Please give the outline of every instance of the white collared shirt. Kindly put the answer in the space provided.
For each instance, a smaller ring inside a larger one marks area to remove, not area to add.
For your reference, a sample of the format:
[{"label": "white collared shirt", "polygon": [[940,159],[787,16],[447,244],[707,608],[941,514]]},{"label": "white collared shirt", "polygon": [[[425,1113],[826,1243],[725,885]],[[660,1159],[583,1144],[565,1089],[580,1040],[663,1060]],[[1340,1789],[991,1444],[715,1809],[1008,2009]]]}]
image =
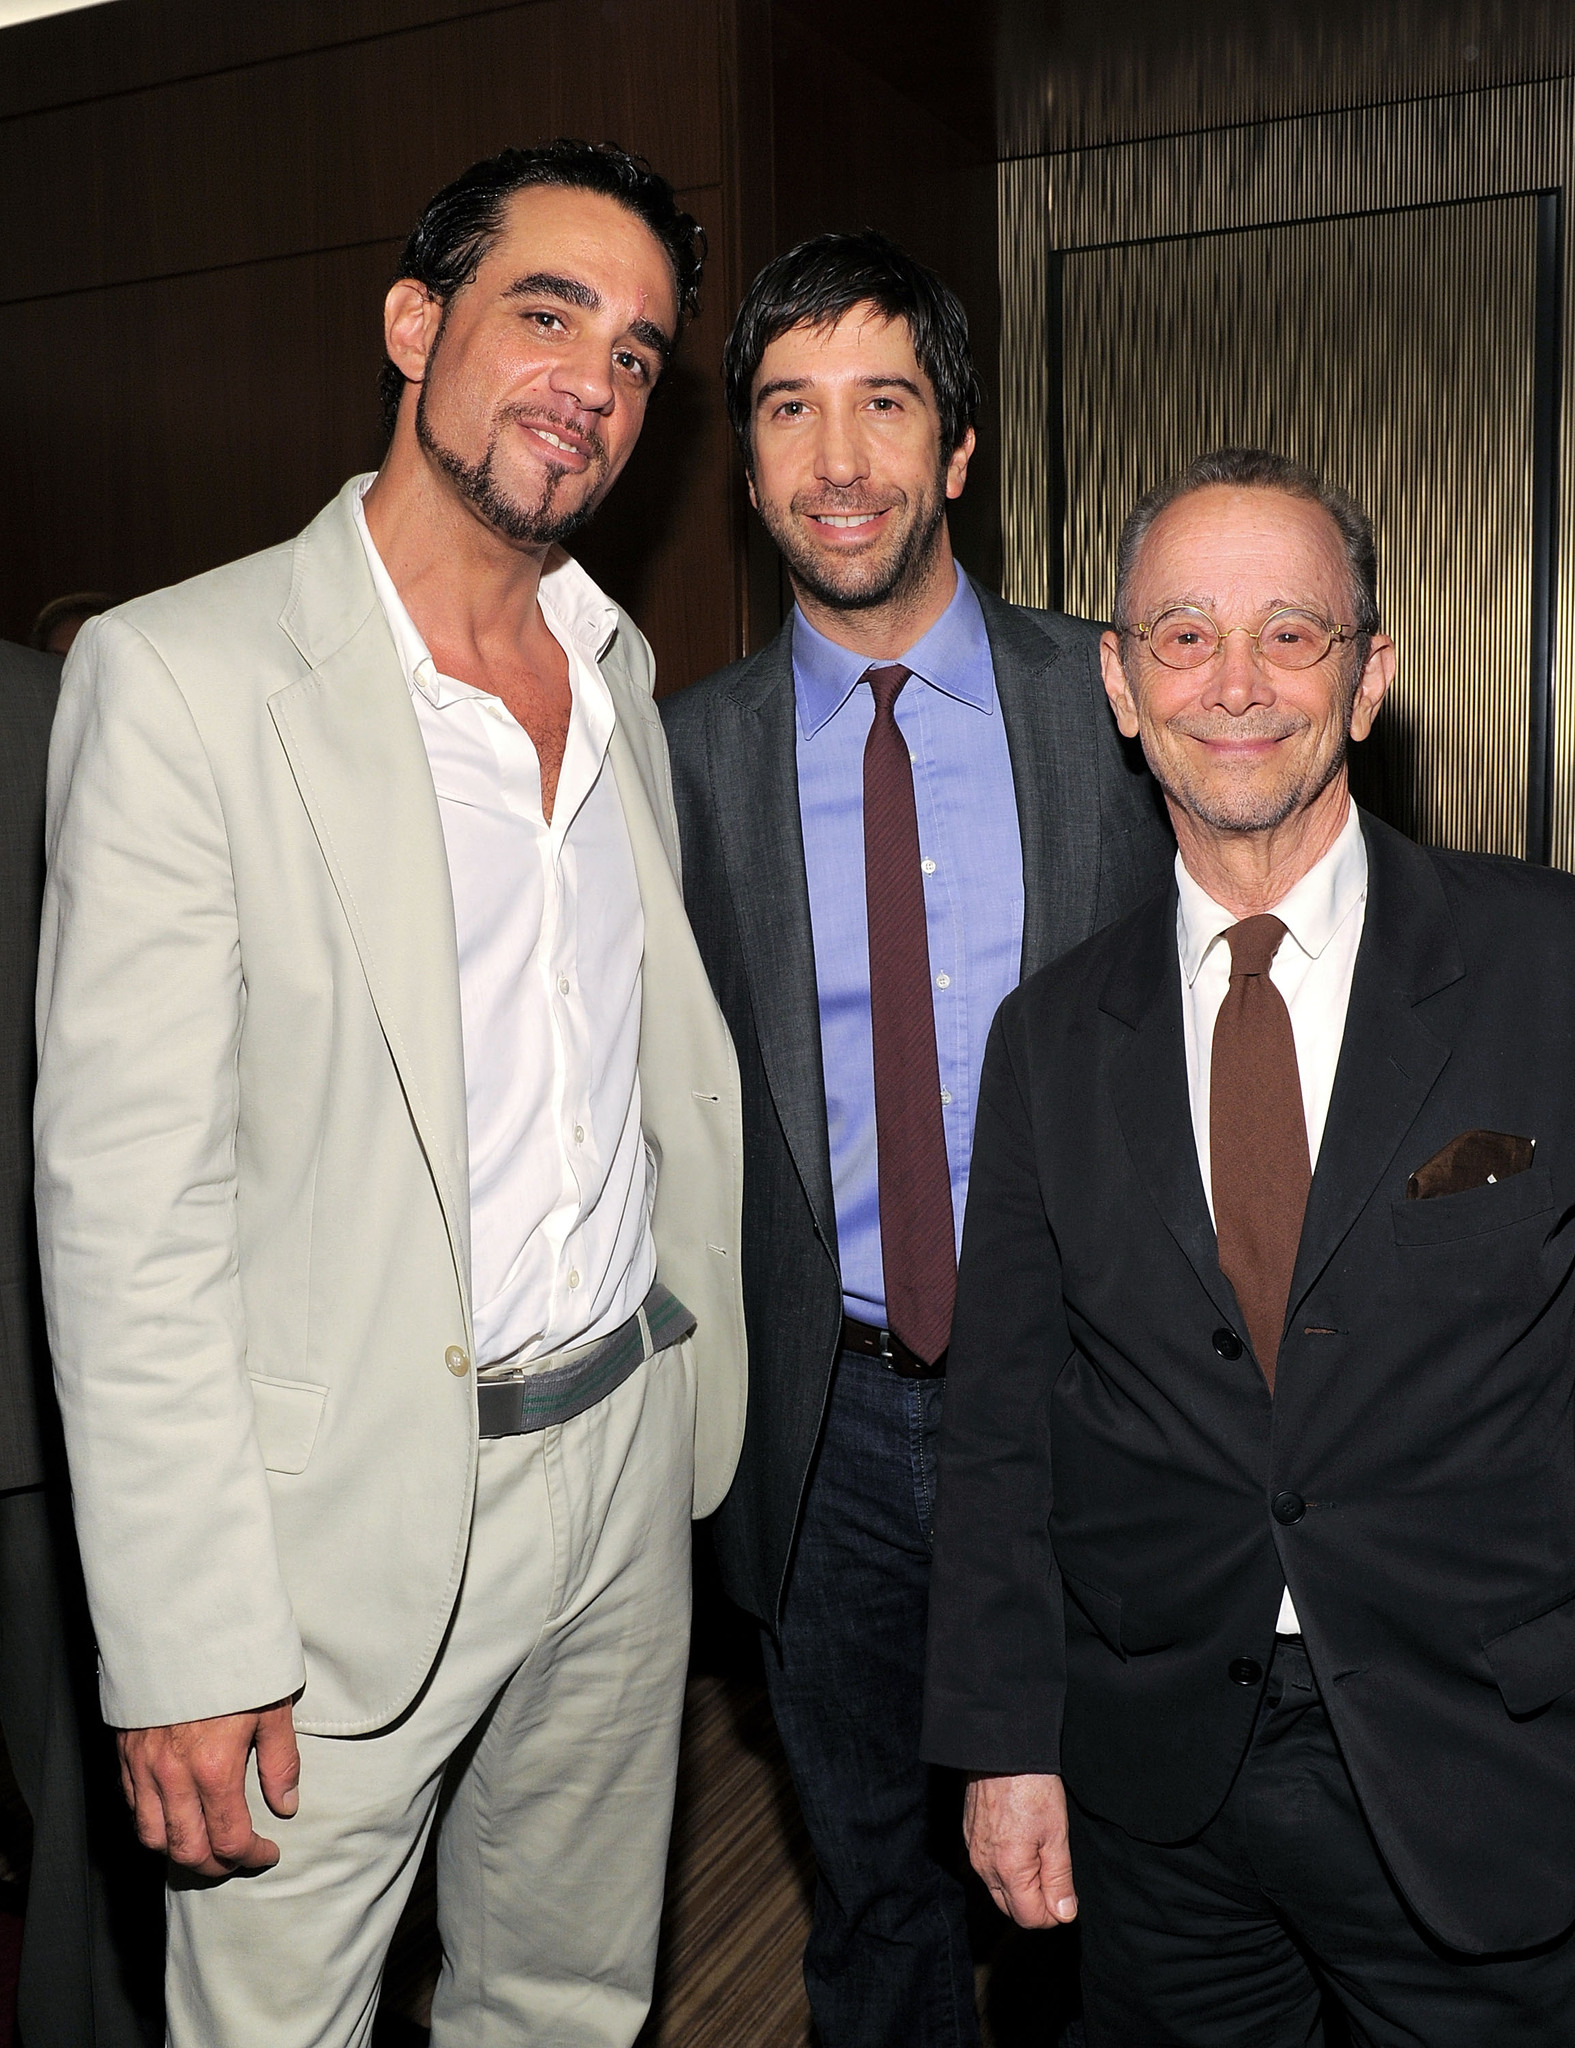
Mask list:
[{"label": "white collared shirt", "polygon": [[[1270,969],[1270,979],[1285,1001],[1290,1016],[1300,1077],[1310,1163],[1315,1170],[1342,1044],[1355,963],[1365,919],[1369,861],[1354,803],[1334,844],[1272,909],[1287,929]],[[1230,950],[1222,935],[1239,920],[1214,901],[1189,874],[1178,852],[1175,866],[1178,888],[1177,939],[1182,973],[1185,1050],[1191,1111],[1202,1185],[1213,1217],[1210,1133],[1210,1097],[1213,1032],[1230,980]],[[1277,1628],[1280,1633],[1300,1632],[1288,1590],[1283,1597]]]},{"label": "white collared shirt", "polygon": [[616,609],[572,558],[559,558],[541,576],[541,616],[567,655],[573,705],[551,824],[544,817],[534,744],[498,697],[439,673],[377,552],[357,496],[355,519],[412,698],[433,778],[446,846],[456,925],[469,1149],[473,1326],[478,1366],[524,1361],[607,1334],[635,1312],[656,1274],[650,1223],[657,1170],[643,1138],[638,1068],[644,923],[635,865],[608,748],[616,711],[598,662],[616,628]]}]

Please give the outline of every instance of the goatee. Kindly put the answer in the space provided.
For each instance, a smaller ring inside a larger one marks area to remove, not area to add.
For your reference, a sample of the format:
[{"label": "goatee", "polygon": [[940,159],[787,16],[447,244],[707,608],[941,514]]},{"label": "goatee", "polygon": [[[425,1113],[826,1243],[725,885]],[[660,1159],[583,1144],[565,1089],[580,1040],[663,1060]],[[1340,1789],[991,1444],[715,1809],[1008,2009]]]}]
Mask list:
[{"label": "goatee", "polygon": [[[479,462],[471,463],[439,440],[426,413],[427,384],[423,384],[418,400],[415,423],[418,442],[455,485],[475,513],[498,534],[517,545],[546,548],[563,543],[588,522],[606,485],[599,478],[576,505],[561,506],[554,503],[566,473],[548,471],[538,501],[528,505],[508,493],[495,474],[498,444],[507,424],[519,419],[547,418],[522,407],[509,410],[496,420],[486,449]],[[607,456],[599,440],[591,440],[592,468],[606,474]]]}]

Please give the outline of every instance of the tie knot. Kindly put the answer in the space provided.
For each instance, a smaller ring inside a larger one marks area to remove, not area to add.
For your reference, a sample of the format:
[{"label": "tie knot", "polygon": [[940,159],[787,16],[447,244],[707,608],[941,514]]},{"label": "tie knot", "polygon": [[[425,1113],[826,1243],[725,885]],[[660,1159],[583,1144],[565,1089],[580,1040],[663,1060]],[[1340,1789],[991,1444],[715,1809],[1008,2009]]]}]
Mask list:
[{"label": "tie knot", "polygon": [[1263,914],[1240,921],[1223,934],[1230,947],[1232,958],[1232,978],[1250,975],[1267,975],[1287,928],[1276,916]]},{"label": "tie knot", "polygon": [[908,669],[900,664],[872,667],[866,671],[866,677],[871,687],[874,698],[877,716],[891,716],[895,702],[911,673]]}]

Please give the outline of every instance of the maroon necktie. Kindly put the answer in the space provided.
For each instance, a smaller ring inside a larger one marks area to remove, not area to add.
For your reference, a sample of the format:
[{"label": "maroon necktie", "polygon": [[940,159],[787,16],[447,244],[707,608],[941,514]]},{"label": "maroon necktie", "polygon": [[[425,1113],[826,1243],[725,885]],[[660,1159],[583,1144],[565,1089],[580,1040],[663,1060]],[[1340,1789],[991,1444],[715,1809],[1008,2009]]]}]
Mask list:
[{"label": "maroon necktie", "polygon": [[1271,1390],[1312,1176],[1292,1023],[1283,998],[1270,979],[1270,966],[1287,927],[1274,916],[1260,915],[1241,921],[1224,934],[1232,953],[1229,988],[1216,1020],[1211,1053],[1210,1126],[1211,1174],[1220,1268],[1233,1285],[1257,1359]]},{"label": "maroon necktie", "polygon": [[894,717],[895,701],[911,673],[899,664],[867,671],[876,707],[863,762],[865,861],[881,1242],[888,1326],[925,1363],[934,1363],[948,1347],[956,1287],[955,1241],[950,1177],[941,1100],[920,847],[909,749]]}]

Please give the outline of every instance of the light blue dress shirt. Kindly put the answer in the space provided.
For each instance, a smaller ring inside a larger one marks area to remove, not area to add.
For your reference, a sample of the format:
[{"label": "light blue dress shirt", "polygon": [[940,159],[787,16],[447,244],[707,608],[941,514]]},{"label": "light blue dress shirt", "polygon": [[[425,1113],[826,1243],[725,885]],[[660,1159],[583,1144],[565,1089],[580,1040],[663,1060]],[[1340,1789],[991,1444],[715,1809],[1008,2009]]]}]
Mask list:
[{"label": "light blue dress shirt", "polygon": [[[959,569],[954,597],[942,617],[901,660],[912,673],[897,700],[895,718],[911,753],[924,884],[939,1071],[956,1231],[960,1241],[982,1058],[994,1011],[1020,978],[1024,903],[1021,840],[1011,764],[983,613],[967,576]],[[798,784],[813,934],[838,1245],[846,1314],[881,1327],[886,1320],[880,1236],[863,829],[863,752],[874,714],[865,658],[831,642],[795,610],[793,629]]]}]

